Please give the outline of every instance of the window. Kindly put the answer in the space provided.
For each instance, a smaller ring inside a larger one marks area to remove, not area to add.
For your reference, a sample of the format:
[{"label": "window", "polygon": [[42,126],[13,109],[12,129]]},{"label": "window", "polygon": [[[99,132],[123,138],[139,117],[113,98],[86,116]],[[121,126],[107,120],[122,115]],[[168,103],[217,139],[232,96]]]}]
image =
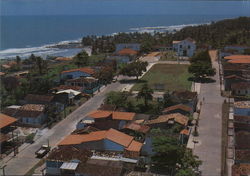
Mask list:
[{"label": "window", "polygon": [[189,50],[191,48],[189,44],[188,47]]},{"label": "window", "polygon": [[181,48],[182,48],[182,45],[178,46]]}]

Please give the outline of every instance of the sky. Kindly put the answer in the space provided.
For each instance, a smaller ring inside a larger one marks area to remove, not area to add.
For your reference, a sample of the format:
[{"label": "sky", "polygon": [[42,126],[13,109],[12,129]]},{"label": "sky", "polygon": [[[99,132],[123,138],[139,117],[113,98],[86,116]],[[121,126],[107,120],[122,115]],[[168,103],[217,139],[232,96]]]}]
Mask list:
[{"label": "sky", "polygon": [[1,15],[7,15],[5,16],[14,15],[97,15],[104,14],[102,15],[110,14],[114,15],[132,14],[130,15],[139,14],[183,14],[211,14],[212,9],[214,14],[221,14],[219,15],[227,14],[231,11],[233,14],[236,11],[244,15],[250,15],[250,0],[246,1],[231,1],[207,0],[209,1],[203,0],[0,0],[1,11]]}]

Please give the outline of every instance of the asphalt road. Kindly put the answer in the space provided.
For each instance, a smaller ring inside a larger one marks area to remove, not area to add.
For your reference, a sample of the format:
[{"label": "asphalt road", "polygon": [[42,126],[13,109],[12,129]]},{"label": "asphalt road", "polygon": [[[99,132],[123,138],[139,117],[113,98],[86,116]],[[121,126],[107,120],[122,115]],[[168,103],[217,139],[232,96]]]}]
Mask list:
[{"label": "asphalt road", "polygon": [[[217,55],[215,50],[209,52],[212,59],[213,66],[216,70],[216,75],[212,78],[217,82],[211,83],[207,83],[201,84],[201,90],[199,99],[202,101],[202,104],[200,116],[198,132],[199,132],[199,136],[197,137],[198,141],[194,148],[194,153],[199,156],[200,160],[203,162],[201,166],[202,176],[221,176],[221,160],[222,126],[222,104],[224,100],[220,93],[219,65],[216,59]],[[204,102],[203,100],[204,97]]]}]

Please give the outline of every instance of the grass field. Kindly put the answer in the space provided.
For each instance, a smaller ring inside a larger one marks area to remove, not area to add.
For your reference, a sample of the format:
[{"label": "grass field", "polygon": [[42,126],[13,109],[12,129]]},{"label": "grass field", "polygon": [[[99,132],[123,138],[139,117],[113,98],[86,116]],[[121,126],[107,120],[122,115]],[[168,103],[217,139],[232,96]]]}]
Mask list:
[{"label": "grass field", "polygon": [[[188,65],[170,64],[156,64],[141,78],[139,83],[136,83],[132,89],[132,91],[136,91],[140,89],[142,85],[146,82],[148,83],[150,87],[156,91],[165,91],[170,90],[168,91],[181,90],[190,90],[192,82],[187,79],[192,75],[188,73]],[[160,86],[161,88],[158,87],[159,84],[165,86]]]}]

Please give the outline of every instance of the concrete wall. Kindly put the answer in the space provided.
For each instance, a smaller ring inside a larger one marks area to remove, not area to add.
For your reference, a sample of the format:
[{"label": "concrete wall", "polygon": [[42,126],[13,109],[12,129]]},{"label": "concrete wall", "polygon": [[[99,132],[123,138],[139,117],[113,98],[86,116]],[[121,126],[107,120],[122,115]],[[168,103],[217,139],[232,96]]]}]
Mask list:
[{"label": "concrete wall", "polygon": [[22,123],[26,124],[35,125],[42,125],[46,119],[48,117],[43,113],[41,114],[37,117],[36,118],[32,117],[22,117]]},{"label": "concrete wall", "polygon": [[92,150],[96,150],[111,151],[123,151],[124,149],[125,148],[121,145],[111,141],[107,139],[104,139],[104,140],[88,142],[78,145],[76,146],[79,148],[83,148]]}]

